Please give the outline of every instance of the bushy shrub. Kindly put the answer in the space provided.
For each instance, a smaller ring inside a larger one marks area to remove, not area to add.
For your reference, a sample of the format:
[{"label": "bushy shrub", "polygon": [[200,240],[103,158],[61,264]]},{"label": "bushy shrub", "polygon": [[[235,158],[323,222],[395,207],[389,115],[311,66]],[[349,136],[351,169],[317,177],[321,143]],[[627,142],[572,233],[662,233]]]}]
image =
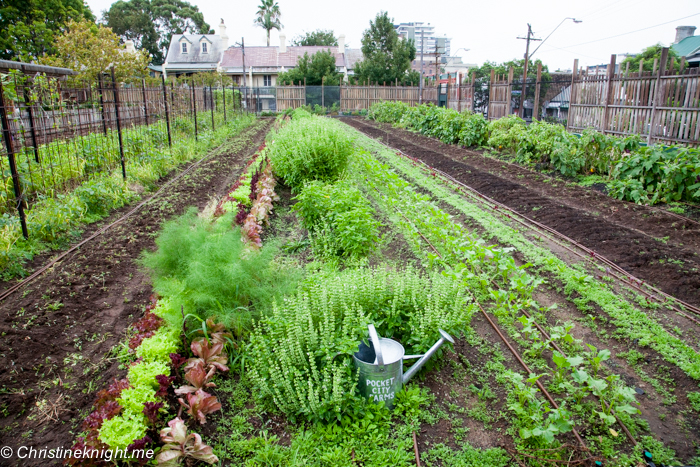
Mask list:
[{"label": "bushy shrub", "polygon": [[297,198],[298,202],[294,205],[294,209],[300,213],[303,224],[311,233],[326,237],[324,240],[331,253],[336,256],[358,258],[366,255],[373,248],[377,241],[379,224],[373,217],[373,210],[369,202],[358,189],[343,180],[332,184],[324,184],[320,182],[311,182],[304,186]]},{"label": "bushy shrub", "polygon": [[245,246],[241,241],[241,234],[238,228],[231,229],[236,212],[227,213],[214,223],[198,217],[196,208],[192,208],[185,214],[165,224],[156,242],[157,251],[143,253],[141,263],[147,270],[159,295],[169,300],[169,307],[179,311],[182,305],[186,313],[192,313],[202,318],[215,316],[239,337],[250,327],[253,318],[261,310],[269,307],[273,299],[293,290],[298,276],[293,270],[272,263],[278,248],[268,241],[259,252],[244,254]]},{"label": "bushy shrub", "polygon": [[561,125],[535,121],[533,121],[527,128],[518,144],[517,151],[517,161],[521,163],[542,162],[549,161],[554,149],[556,142],[562,139],[567,133],[565,128]]},{"label": "bushy shrub", "polygon": [[[459,281],[438,274],[422,275],[413,270],[391,271],[384,269],[349,269],[339,274],[312,276],[295,294],[274,305],[272,313],[260,321],[251,335],[251,354],[253,361],[250,373],[258,398],[273,404],[290,417],[311,420],[327,420],[338,418],[356,402],[356,381],[351,356],[358,348],[360,341],[367,338],[367,323],[374,323],[380,335],[398,340],[405,347],[407,354],[424,353],[439,339],[438,327],[456,336],[468,324],[473,310]],[[439,362],[439,355],[430,362]]]},{"label": "bushy shrub", "polygon": [[641,148],[635,153],[624,155],[613,170],[612,175],[615,180],[612,185],[611,195],[641,204],[654,204],[658,202],[667,202],[684,200],[691,201],[700,201],[700,150],[691,148],[654,146]]},{"label": "bushy shrub", "polygon": [[286,184],[296,190],[300,189],[304,183],[315,180],[330,182],[337,180],[347,167],[349,157],[353,151],[353,144],[348,134],[338,127],[337,122],[324,118],[314,117],[297,119],[295,110],[295,116],[291,122],[279,131],[270,145],[270,158],[276,173],[283,179]]},{"label": "bushy shrub", "polygon": [[410,108],[408,104],[398,101],[382,101],[372,105],[367,114],[367,119],[385,123],[396,123],[400,121],[408,110]]},{"label": "bushy shrub", "polygon": [[519,145],[524,137],[526,130],[526,125],[524,120],[515,115],[512,115],[491,121],[488,125],[489,135],[487,145],[498,150],[514,153],[518,151]]},{"label": "bushy shrub", "polygon": [[459,134],[459,143],[464,146],[484,146],[488,139],[488,123],[484,116],[479,113],[470,114],[464,113],[462,127]]},{"label": "bushy shrub", "polygon": [[86,209],[86,214],[88,221],[105,216],[112,210],[123,206],[133,199],[134,193],[129,191],[120,174],[115,174],[108,178],[86,181],[73,192],[84,205]]}]

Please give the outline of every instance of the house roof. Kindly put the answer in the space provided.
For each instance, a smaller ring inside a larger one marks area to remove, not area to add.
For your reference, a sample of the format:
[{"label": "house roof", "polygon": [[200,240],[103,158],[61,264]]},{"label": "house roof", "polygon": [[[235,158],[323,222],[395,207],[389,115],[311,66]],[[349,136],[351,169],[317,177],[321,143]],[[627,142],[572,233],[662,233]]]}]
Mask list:
[{"label": "house roof", "polygon": [[560,93],[555,96],[551,99],[547,105],[547,107],[567,107],[569,106],[571,91],[571,87],[570,85],[563,88]]},{"label": "house roof", "polygon": [[692,54],[700,49],[700,36],[691,36],[681,40],[678,44],[673,44],[671,48],[680,56],[688,56]]},{"label": "house roof", "polygon": [[[172,38],[169,48],[166,61],[168,69],[175,67],[179,68],[179,64],[185,63],[198,64],[212,63],[216,65],[220,59],[224,48],[219,35],[210,34],[206,35],[175,34]],[[210,43],[207,54],[202,54],[199,44],[203,37]],[[181,50],[180,41],[184,38],[193,45],[188,48],[188,53],[183,54]]]},{"label": "house roof", "polygon": [[[285,53],[280,53],[278,46],[253,46],[245,48],[245,63],[246,67],[263,68],[275,69],[281,66],[291,68],[296,67],[299,58],[306,53],[310,56],[320,51],[330,50],[334,56],[336,61],[336,66],[344,66],[350,69],[354,68],[355,63],[363,57],[360,49],[347,49],[345,54],[340,53],[338,47],[318,46],[293,46],[287,47]],[[221,67],[225,69],[238,68],[242,68],[243,64],[243,60],[242,49],[238,47],[230,47],[224,53],[221,62]]]}]

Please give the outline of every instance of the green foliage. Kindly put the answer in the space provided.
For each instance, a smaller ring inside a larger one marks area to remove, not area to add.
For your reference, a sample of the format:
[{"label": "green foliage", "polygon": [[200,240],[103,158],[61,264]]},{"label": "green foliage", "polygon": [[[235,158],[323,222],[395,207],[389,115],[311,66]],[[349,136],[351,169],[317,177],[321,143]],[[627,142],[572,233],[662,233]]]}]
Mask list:
[{"label": "green foliage", "polygon": [[119,0],[110,6],[109,10],[103,12],[102,20],[116,34],[123,40],[133,40],[136,48],[146,50],[152,58],[152,63],[158,65],[164,62],[165,56],[163,52],[168,50],[173,34],[208,34],[211,27],[204,21],[204,17],[197,6],[183,0]]},{"label": "green foliage", "polygon": [[[108,142],[117,136],[110,129],[108,135],[96,134],[81,136],[71,141],[55,141],[38,149],[43,164],[51,165],[51,175],[43,175],[33,160],[33,154],[22,154],[18,157],[20,178],[24,192],[39,197],[26,212],[30,240],[23,239],[19,219],[15,211],[0,215],[0,277],[9,278],[26,273],[22,265],[40,251],[62,247],[77,234],[82,224],[94,222],[109,214],[113,210],[131,202],[140,195],[129,189],[124,181],[120,170],[115,170],[113,163],[117,160],[118,148]],[[255,117],[245,114],[217,128],[215,132],[200,133],[198,143],[192,137],[193,129],[191,120],[178,118],[173,121],[189,123],[192,132],[173,130],[175,140],[172,149],[167,149],[167,139],[163,122],[148,127],[123,131],[127,155],[127,177],[130,184],[154,187],[157,180],[181,163],[198,156],[255,122]],[[8,173],[3,175],[4,189],[0,190],[0,205],[11,206],[10,200],[14,198],[11,179]],[[48,197],[36,193],[51,192],[58,186],[70,186],[74,179],[88,178],[72,192]],[[81,150],[76,156],[76,147]]]},{"label": "green foliage", "polygon": [[[160,386],[155,378],[159,375],[170,375],[170,368],[167,363],[156,361],[150,362],[140,362],[130,367],[126,377],[134,387],[142,386],[156,389]],[[177,352],[177,347],[176,347],[173,352]]]},{"label": "green foliage", "polygon": [[281,30],[283,26],[281,23],[281,11],[278,4],[275,0],[261,0],[261,2],[256,13],[254,24],[266,30],[267,36],[267,46],[270,47],[270,31],[273,29]]},{"label": "green foliage", "polygon": [[403,84],[417,85],[420,79],[419,74],[411,68],[411,62],[416,58],[416,49],[413,41],[401,40],[394,27],[393,20],[389,18],[387,12],[379,12],[374,21],[370,21],[370,27],[363,32],[362,45],[363,60],[355,64],[354,81],[361,83],[393,83],[397,80]]},{"label": "green foliage", "polygon": [[[130,415],[138,416],[139,415],[143,416],[142,412],[145,402],[152,402],[156,401],[155,392],[157,391],[150,385],[141,385],[123,390],[117,401],[124,409],[124,416],[127,417]],[[135,440],[139,438],[131,438]]]},{"label": "green foliage", "polygon": [[143,438],[146,434],[148,429],[143,420],[143,415],[132,414],[120,415],[104,421],[99,433],[99,439],[113,449],[118,449],[125,450],[134,440]]},{"label": "green foliage", "polygon": [[[660,60],[662,51],[664,47],[662,44],[658,43],[644,49],[641,53],[626,57],[620,64],[620,70],[626,70],[629,63],[629,68],[630,72],[638,72],[640,63],[643,61],[643,70],[649,72],[653,72],[655,60]],[[676,71],[680,70],[680,58],[673,48],[669,48],[668,57],[669,64],[672,58],[674,59],[674,70]]]},{"label": "green foliage", "polygon": [[310,32],[306,32],[302,35],[296,36],[291,42],[292,46],[338,46],[338,42],[332,30],[317,29],[317,30]]},{"label": "green foliage", "polygon": [[396,124],[403,127],[414,129],[426,135],[435,137],[448,144],[459,144],[467,146],[480,146],[486,143],[487,135],[487,123],[483,115],[466,112],[460,113],[452,109],[446,109],[429,105],[423,105],[415,107],[411,107],[402,102],[383,101],[372,105],[366,118],[377,121]]},{"label": "green foliage", "polygon": [[311,277],[298,293],[273,306],[272,313],[260,321],[251,335],[251,352],[253,363],[250,374],[259,398],[274,405],[293,419],[323,420],[340,419],[343,414],[357,405],[356,385],[351,356],[357,350],[360,340],[367,338],[367,323],[375,323],[380,335],[398,340],[403,344],[408,354],[426,352],[439,338],[438,327],[457,336],[470,320],[472,307],[467,305],[466,293],[458,282],[437,274],[424,276],[412,270],[396,271],[361,269]]},{"label": "green foliage", "polygon": [[343,76],[336,68],[335,57],[329,49],[318,51],[309,57],[307,52],[297,60],[297,66],[286,72],[281,73],[277,79],[278,84],[285,85],[298,84],[305,81],[306,85],[311,86],[319,86],[323,83],[334,86],[339,84]]},{"label": "green foliage", "polygon": [[487,145],[502,151],[507,151],[513,153],[518,151],[519,145],[525,134],[527,128],[524,120],[515,115],[509,115],[509,116],[494,120],[488,124],[489,137]]},{"label": "green foliage", "polygon": [[696,412],[700,413],[700,392],[688,392],[687,395],[688,400],[691,405],[691,406]]},{"label": "green foliage", "polygon": [[459,446],[457,451],[441,443],[435,445],[425,453],[421,455],[421,459],[425,462],[426,467],[442,466],[443,467],[505,467],[511,464],[511,459],[508,453],[502,448],[494,448],[483,450],[472,447],[467,441]]},{"label": "green foliage", "polygon": [[304,227],[314,234],[325,236],[326,245],[334,256],[359,258],[367,255],[375,245],[378,239],[378,230],[379,224],[373,217],[373,210],[369,202],[358,189],[346,182],[340,181],[333,184],[324,185],[320,182],[311,182],[305,185],[296,199],[298,200],[293,209],[300,213]]},{"label": "green foliage", "polygon": [[69,21],[83,19],[94,22],[95,18],[88,5],[81,0],[4,0],[0,6],[0,59],[30,62],[43,55],[56,53],[55,38],[64,31]]},{"label": "green foliage", "polygon": [[[174,326],[164,326],[158,329],[154,335],[143,340],[141,344],[136,350],[136,355],[147,362],[159,363],[161,364],[170,362],[169,354],[177,352],[179,344],[177,331],[181,325],[180,323],[172,323],[178,325]],[[176,317],[181,320],[179,312]]]},{"label": "green foliage", "polygon": [[165,224],[156,242],[158,249],[154,252],[144,252],[140,263],[147,269],[156,290],[161,296],[170,300],[170,306],[178,311],[184,305],[185,314],[192,313],[203,319],[214,316],[239,337],[250,328],[253,317],[271,305],[273,299],[293,290],[296,279],[296,273],[273,263],[278,248],[268,242],[259,252],[245,253],[245,246],[241,239],[240,228],[231,229],[235,212],[228,213],[212,223],[197,216],[196,209],[192,207],[187,213]]},{"label": "green foliage", "polygon": [[322,118],[297,118],[304,113],[295,111],[292,122],[281,129],[270,144],[270,158],[276,174],[280,176],[286,184],[295,190],[299,190],[305,183],[315,180],[326,182],[332,182],[338,179],[345,170],[348,163],[348,158],[353,152],[352,142],[345,132],[340,129],[337,122]]},{"label": "green foliage", "polygon": [[614,168],[612,173],[614,180],[612,185],[611,196],[643,204],[654,204],[658,202],[684,201],[700,201],[700,150],[689,148],[654,146],[641,148],[636,152],[624,155]]}]

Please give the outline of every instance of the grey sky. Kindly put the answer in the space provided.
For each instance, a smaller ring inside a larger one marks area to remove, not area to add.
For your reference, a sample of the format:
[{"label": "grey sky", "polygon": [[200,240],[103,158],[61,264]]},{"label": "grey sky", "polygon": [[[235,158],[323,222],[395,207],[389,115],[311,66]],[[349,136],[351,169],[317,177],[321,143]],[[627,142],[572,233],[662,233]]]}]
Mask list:
[{"label": "grey sky", "polygon": [[[332,29],[337,34],[343,33],[351,47],[360,47],[362,34],[379,10],[386,10],[395,22],[425,21],[435,26],[438,33],[452,38],[452,49],[469,48],[470,52],[458,51],[465,62],[480,64],[487,60],[500,62],[523,56],[526,42],[515,37],[525,37],[528,21],[532,24],[535,36],[544,39],[566,16],[584,20],[580,25],[568,20],[551,36],[535,55],[549,65],[550,70],[571,68],[575,58],[579,58],[582,65],[606,64],[613,53],[633,53],[658,42],[668,46],[674,39],[676,25],[693,25],[699,27],[695,34],[700,34],[700,3],[696,0],[594,0],[574,2],[537,0],[521,1],[489,1],[469,2],[453,0],[434,2],[395,0],[353,0],[349,2],[290,0],[278,0],[282,13],[282,21],[288,43],[296,35],[319,28]],[[191,0],[203,13],[207,22],[215,28],[223,17],[227,26],[231,44],[245,37],[246,45],[265,45],[265,31],[252,25],[258,1],[249,0],[244,2],[223,2],[219,0]],[[110,5],[112,0],[86,0],[98,18]],[[270,45],[279,45],[278,32],[273,31]],[[642,31],[626,34],[644,28],[650,28]]]}]

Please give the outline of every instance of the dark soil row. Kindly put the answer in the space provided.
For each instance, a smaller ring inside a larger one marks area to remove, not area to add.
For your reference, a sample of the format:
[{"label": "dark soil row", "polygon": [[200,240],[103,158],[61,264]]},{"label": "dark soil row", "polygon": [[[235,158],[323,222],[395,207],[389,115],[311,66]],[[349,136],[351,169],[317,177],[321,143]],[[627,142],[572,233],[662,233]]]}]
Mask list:
[{"label": "dark soil row", "polygon": [[[560,185],[556,187],[540,179],[542,175],[527,176],[525,169],[506,164],[457,147],[449,146],[427,137],[386,126],[380,128],[363,120],[347,119],[348,124],[394,148],[423,161],[430,166],[450,174],[463,183],[530,218],[547,225],[613,261],[631,274],[654,285],[669,294],[694,305],[700,305],[700,262],[698,242],[700,232],[690,225],[679,225],[668,219],[662,221],[663,214],[654,215],[652,211],[633,211],[638,207],[583,189],[576,190]],[[453,152],[463,151],[463,162],[444,154],[448,149]],[[602,212],[601,201],[597,196],[602,196],[609,212],[618,213],[612,216]]]}]

